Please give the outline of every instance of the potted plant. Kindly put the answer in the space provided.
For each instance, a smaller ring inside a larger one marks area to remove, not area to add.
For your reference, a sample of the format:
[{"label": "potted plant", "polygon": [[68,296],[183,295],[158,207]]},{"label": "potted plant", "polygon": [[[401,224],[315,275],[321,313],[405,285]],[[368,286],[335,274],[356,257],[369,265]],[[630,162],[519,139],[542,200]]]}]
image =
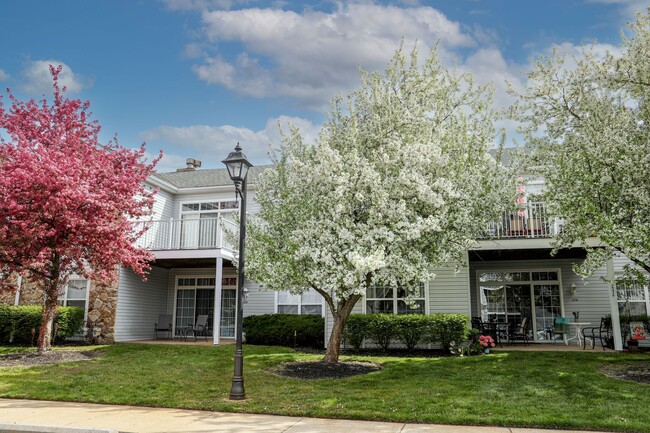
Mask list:
[{"label": "potted plant", "polygon": [[481,347],[482,345],[483,351],[485,354],[489,354],[492,347],[495,347],[495,343],[494,340],[491,336],[487,335],[480,335],[478,338],[478,342]]}]

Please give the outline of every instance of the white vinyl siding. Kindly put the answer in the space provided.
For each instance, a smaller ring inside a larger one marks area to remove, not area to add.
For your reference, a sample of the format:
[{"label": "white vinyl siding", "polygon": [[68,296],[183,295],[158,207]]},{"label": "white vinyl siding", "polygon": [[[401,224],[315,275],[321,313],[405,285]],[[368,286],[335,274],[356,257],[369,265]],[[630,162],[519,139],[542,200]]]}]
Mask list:
[{"label": "white vinyl siding", "polygon": [[168,292],[168,270],[161,268],[153,267],[147,277],[148,282],[143,282],[142,278],[129,269],[122,268],[119,273],[115,328],[115,342],[153,339],[153,325],[156,323],[160,314],[171,313],[166,308]]}]

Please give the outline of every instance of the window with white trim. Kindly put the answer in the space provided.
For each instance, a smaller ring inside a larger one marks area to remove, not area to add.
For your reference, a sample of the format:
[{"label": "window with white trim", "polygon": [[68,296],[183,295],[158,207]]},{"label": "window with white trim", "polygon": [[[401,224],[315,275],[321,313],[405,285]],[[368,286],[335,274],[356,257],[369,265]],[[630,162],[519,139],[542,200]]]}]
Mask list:
[{"label": "window with white trim", "polygon": [[639,315],[648,314],[650,311],[650,299],[648,286],[636,283],[632,284],[625,284],[621,282],[617,282],[616,286],[616,290],[619,309],[619,314],[630,315]]},{"label": "window with white trim", "polygon": [[87,309],[87,298],[89,281],[85,279],[78,278],[74,279],[70,279],[64,288],[58,299],[61,306],[73,306],[83,308],[85,312]]},{"label": "window with white trim", "polygon": [[368,288],[366,296],[366,313],[371,314],[383,313],[400,314],[425,314],[425,295],[424,284],[421,282],[419,286],[409,299],[407,295],[407,290],[399,286],[396,289],[388,286],[375,286]]},{"label": "window with white trim", "polygon": [[300,314],[323,315],[323,299],[321,295],[313,289],[311,289],[300,295],[294,295],[287,291],[280,291],[277,295],[277,312],[280,314]]}]

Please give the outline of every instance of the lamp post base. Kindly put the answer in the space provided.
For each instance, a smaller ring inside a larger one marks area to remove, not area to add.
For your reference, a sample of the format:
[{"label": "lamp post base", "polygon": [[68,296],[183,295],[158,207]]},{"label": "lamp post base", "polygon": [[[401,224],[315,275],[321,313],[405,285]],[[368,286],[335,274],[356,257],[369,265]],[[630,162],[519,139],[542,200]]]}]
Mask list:
[{"label": "lamp post base", "polygon": [[232,383],[229,399],[232,400],[242,400],[246,399],[244,387],[244,381],[243,377],[234,377]]}]

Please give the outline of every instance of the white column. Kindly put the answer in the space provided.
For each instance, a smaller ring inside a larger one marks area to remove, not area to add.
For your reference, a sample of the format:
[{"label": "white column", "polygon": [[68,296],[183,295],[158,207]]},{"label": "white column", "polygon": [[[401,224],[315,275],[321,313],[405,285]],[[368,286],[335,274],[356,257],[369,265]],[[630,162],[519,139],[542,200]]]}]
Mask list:
[{"label": "white column", "polygon": [[607,279],[610,285],[610,291],[609,295],[610,301],[610,308],[612,323],[612,329],[614,341],[614,346],[615,350],[623,350],[621,335],[621,331],[619,313],[617,296],[616,291],[616,283],[613,259],[609,258],[606,263]]},{"label": "white column", "polygon": [[219,344],[221,313],[222,288],[223,272],[223,257],[216,257],[216,275],[214,299],[214,308],[213,315],[214,319],[213,326],[213,344],[218,347]]}]

